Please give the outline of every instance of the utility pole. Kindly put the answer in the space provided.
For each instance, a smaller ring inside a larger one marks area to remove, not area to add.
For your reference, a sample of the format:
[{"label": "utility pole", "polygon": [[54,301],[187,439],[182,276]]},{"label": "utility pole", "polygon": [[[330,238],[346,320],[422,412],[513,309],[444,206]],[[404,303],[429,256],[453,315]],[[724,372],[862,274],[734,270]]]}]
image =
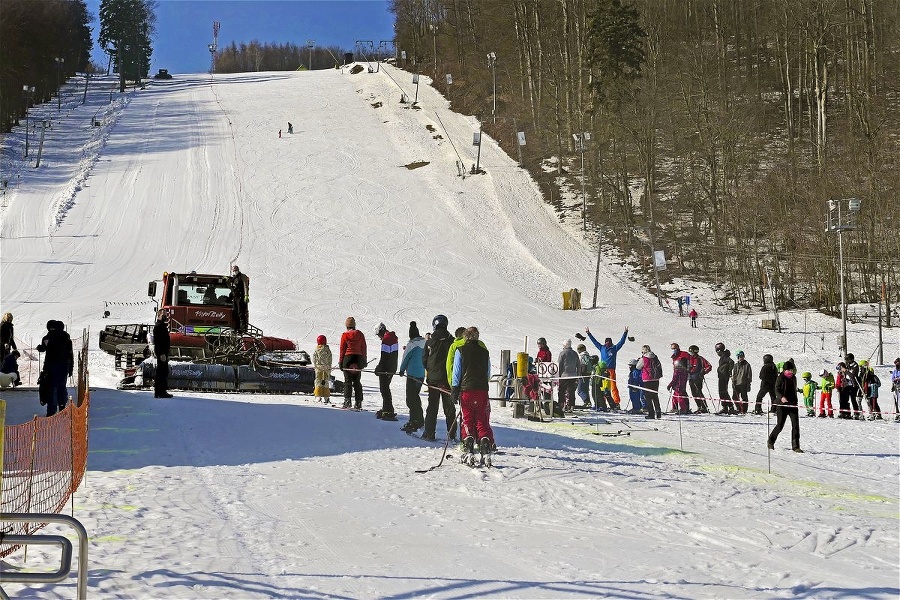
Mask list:
[{"label": "utility pole", "polygon": [[309,50],[309,71],[313,71],[312,56],[312,51],[316,42],[313,40],[307,40],[306,42],[308,50]]},{"label": "utility pole", "polygon": [[211,55],[211,61],[210,72],[211,76],[214,76],[217,51],[217,40],[218,34],[220,27],[220,22],[214,20],[213,25],[213,42],[210,44],[208,44],[208,49]]}]

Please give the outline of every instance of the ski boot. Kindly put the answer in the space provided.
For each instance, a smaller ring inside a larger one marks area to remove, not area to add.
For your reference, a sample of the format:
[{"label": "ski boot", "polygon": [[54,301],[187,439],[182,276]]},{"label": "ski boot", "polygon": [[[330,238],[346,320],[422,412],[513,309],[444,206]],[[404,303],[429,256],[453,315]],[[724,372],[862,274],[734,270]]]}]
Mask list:
[{"label": "ski boot", "polygon": [[467,436],[462,443],[462,449],[460,459],[460,463],[474,466],[475,459],[474,455],[475,449],[475,438],[472,436]]},{"label": "ski boot", "polygon": [[343,404],[342,408],[345,409],[350,409],[352,405],[352,401],[350,399],[346,399]]},{"label": "ski boot", "polygon": [[406,423],[401,429],[403,431],[407,433],[414,433],[424,425],[424,423],[418,423],[411,420]]},{"label": "ski boot", "polygon": [[479,443],[480,466],[492,467],[492,454],[493,444],[488,437],[482,437]]}]

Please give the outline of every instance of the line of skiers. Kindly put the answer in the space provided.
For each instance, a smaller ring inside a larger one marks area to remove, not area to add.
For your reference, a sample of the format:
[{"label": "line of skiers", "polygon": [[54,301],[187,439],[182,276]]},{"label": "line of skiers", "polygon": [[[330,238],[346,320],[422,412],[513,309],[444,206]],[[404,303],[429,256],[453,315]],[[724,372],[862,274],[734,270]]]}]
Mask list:
[{"label": "line of skiers", "polygon": [[[452,336],[448,330],[448,318],[440,313],[432,321],[432,330],[427,340],[421,336],[416,321],[409,323],[409,338],[398,366],[400,345],[396,334],[380,322],[374,331],[380,342],[380,358],[373,370],[379,379],[382,408],[376,412],[376,419],[397,421],[390,385],[395,372],[406,379],[406,403],[409,410],[409,420],[401,429],[411,434],[423,428],[422,439],[435,442],[439,407],[443,409],[448,437],[452,442],[457,436],[457,420],[456,405],[460,405],[464,453],[473,454],[477,445],[482,454],[490,453],[496,446],[490,422],[490,406],[488,395],[491,366],[489,353],[476,327],[459,327]],[[329,402],[329,378],[333,368],[341,369],[344,376],[344,400],[342,408],[360,410],[362,406],[361,374],[369,364],[365,336],[356,327],[355,317],[345,319],[345,329],[340,340],[337,366],[333,367],[333,356],[324,335],[318,336],[312,361],[316,374],[314,394],[324,402]],[[424,412],[420,395],[423,386],[427,387],[427,404]]]},{"label": "line of skiers", "polygon": [[[717,343],[714,348],[718,360],[715,366],[700,354],[698,345],[690,345],[686,353],[674,341],[670,346],[674,374],[665,387],[671,392],[672,413],[689,415],[691,397],[696,405],[696,414],[710,413],[709,400],[721,402],[717,415],[763,414],[763,402],[768,396],[770,412],[775,412],[780,402],[775,385],[786,363],[776,363],[772,354],[765,354],[757,376],[760,388],[752,401],[753,370],[742,350],[736,352],[734,361],[724,343]],[[621,402],[616,381],[616,356],[627,336],[627,328],[616,345],[608,337],[601,345],[588,331],[591,341],[600,351],[600,356],[589,354],[584,343],[572,351],[571,340],[566,340],[558,357],[558,413],[570,412],[577,406],[576,395],[581,401],[580,407],[604,411],[619,411]],[[870,421],[882,419],[882,411],[878,403],[880,379],[866,361],[856,362],[849,352],[833,374],[824,369],[819,373],[820,383],[814,382],[811,372],[803,372],[797,384],[808,417],[816,416],[818,391],[818,417],[834,417],[831,399],[832,391],[837,388],[839,396],[838,418],[864,419],[863,400],[868,409]],[[646,413],[647,419],[660,418],[662,413],[658,393],[663,376],[661,362],[648,345],[643,345],[640,358],[629,360],[628,387],[631,413]],[[537,364],[531,371],[541,372],[540,365],[552,362],[552,355],[544,338],[538,338]],[[551,393],[535,374],[534,382],[526,383],[526,391],[536,398]],[[895,419],[900,421],[900,410],[897,405],[900,388],[892,374]],[[705,379],[715,369],[716,395],[712,393]],[[512,380],[514,365],[507,372],[508,381]],[[507,397],[511,394],[512,385],[508,385]]]}]

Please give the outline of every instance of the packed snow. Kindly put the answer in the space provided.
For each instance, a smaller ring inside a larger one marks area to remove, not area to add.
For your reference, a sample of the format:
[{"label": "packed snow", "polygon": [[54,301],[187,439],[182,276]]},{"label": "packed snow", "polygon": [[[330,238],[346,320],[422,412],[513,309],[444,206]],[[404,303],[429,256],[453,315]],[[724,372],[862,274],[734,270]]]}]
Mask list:
[{"label": "packed snow", "polygon": [[[451,103],[422,81],[416,107],[399,99],[416,94],[410,73],[382,64],[378,70],[180,76],[118,94],[111,79],[70,81],[61,102],[32,108],[33,128],[28,159],[24,159],[24,127],[4,137],[0,280],[3,312],[13,312],[19,345],[31,357],[48,319],[64,320],[70,332],[90,331],[91,414],[88,470],[71,512],[89,531],[90,598],[895,598],[900,594],[899,445],[888,382],[882,389],[883,422],[800,418],[802,454],[790,452],[789,426],[769,453],[765,439],[775,419],[764,416],[667,415],[661,420],[588,411],[543,423],[513,418],[512,408],[493,403],[492,421],[499,449],[492,469],[461,466],[454,445],[439,468],[444,446],[403,434],[405,380],[395,376],[392,387],[401,422],[383,422],[373,416],[382,403],[374,374],[364,374],[364,412],[342,411],[303,395],[222,394],[175,391],[171,400],[154,399],[150,391],[119,391],[112,357],[99,350],[96,335],[108,323],[152,322],[147,283],[166,271],[227,273],[233,262],[251,277],[250,321],[268,334],[290,338],[311,353],[317,335],[325,334],[335,353],[345,317],[353,314],[376,356],[375,326],[382,321],[405,342],[410,320],[426,333],[435,314],[447,314],[451,327],[476,325],[499,373],[501,350],[536,352],[534,340],[543,335],[554,352],[587,326],[599,338],[631,335],[620,354],[619,383],[624,387],[627,363],[647,343],[661,356],[669,377],[668,344],[697,344],[709,359],[716,341],[746,352],[756,376],[764,352],[815,373],[836,363],[840,321],[811,311],[781,313],[782,333],[759,328],[761,314],[733,314],[718,304],[711,288],[678,281],[671,293],[689,293],[700,314],[697,330],[673,311],[662,310],[611,250],[604,252],[596,308],[592,308],[597,241],[580,233],[580,202],[561,219],[541,197],[533,178],[486,136],[479,155],[471,144],[478,120],[453,112]],[[25,387],[3,392],[11,424],[41,413],[34,387],[37,362],[25,362]],[[14,598],[73,598],[75,573],[63,585],[3,585]],[[37,547],[4,559],[1,569],[49,569],[58,557]],[[849,346],[865,359],[877,348],[876,327],[862,322],[848,324]],[[561,291],[582,289],[584,310],[563,312]],[[897,329],[886,329],[886,362],[899,353]],[[37,141],[44,134],[40,166],[35,168]],[[476,159],[486,174],[468,174]]]}]

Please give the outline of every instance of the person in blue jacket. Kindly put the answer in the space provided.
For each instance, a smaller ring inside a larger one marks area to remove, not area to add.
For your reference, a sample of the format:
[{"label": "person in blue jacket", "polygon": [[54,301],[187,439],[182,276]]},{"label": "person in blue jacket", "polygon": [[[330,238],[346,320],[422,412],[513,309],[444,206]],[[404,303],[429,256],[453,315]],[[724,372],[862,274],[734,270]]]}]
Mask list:
[{"label": "person in blue jacket", "polygon": [[623,347],[627,337],[628,331],[628,327],[626,327],[618,343],[614,345],[611,338],[607,337],[602,345],[597,340],[591,333],[587,326],[585,331],[592,342],[598,349],[600,353],[600,360],[606,364],[609,374],[611,389],[610,389],[615,406],[617,410],[621,403],[620,397],[616,381],[616,357],[619,350]]},{"label": "person in blue jacket", "polygon": [[629,397],[631,401],[632,407],[628,412],[632,414],[641,414],[643,407],[643,385],[641,369],[636,368],[637,363],[637,359],[631,359],[628,364],[630,370],[628,380]]},{"label": "person in blue jacket", "polygon": [[399,368],[399,375],[406,378],[406,403],[409,410],[409,420],[402,430],[408,433],[412,433],[423,427],[425,423],[420,393],[425,377],[425,369],[422,358],[426,341],[421,336],[415,321],[411,321],[409,328],[409,341],[405,347],[404,352]]}]

